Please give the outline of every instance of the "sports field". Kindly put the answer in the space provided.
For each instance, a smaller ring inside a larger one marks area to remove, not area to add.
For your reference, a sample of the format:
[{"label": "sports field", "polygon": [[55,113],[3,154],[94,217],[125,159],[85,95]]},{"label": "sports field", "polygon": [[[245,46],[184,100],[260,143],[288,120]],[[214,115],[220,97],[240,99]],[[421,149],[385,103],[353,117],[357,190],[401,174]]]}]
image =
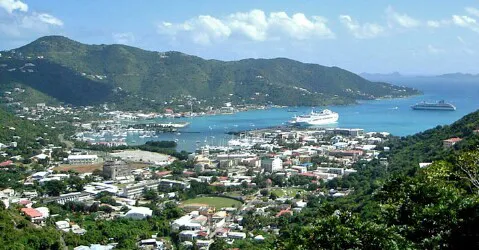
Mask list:
[{"label": "sports field", "polygon": [[218,209],[226,207],[233,207],[238,208],[243,204],[239,201],[233,199],[222,197],[199,197],[197,198],[191,199],[183,201],[182,204],[184,206],[207,206],[214,207]]}]

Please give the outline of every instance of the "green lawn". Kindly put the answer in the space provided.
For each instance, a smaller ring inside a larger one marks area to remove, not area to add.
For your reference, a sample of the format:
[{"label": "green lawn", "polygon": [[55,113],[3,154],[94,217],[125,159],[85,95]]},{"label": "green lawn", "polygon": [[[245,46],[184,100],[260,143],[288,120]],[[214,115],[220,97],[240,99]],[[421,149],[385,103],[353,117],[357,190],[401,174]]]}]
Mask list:
[{"label": "green lawn", "polygon": [[186,200],[182,202],[183,205],[196,204],[203,204],[214,207],[218,209],[226,207],[234,207],[238,208],[243,204],[239,201],[233,199],[221,197],[199,197],[192,199]]}]

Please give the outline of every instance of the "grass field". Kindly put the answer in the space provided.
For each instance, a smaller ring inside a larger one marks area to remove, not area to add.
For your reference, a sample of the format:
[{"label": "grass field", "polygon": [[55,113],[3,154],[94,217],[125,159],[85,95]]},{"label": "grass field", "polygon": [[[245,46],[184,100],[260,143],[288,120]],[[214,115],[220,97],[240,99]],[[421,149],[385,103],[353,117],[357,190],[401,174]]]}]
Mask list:
[{"label": "grass field", "polygon": [[286,196],[293,197],[299,192],[301,194],[302,194],[307,191],[304,191],[306,190],[295,188],[277,188],[272,190],[271,191],[271,192],[276,194],[278,197],[282,197]]},{"label": "grass field", "polygon": [[101,170],[103,169],[103,165],[101,162],[100,164],[80,165],[70,165],[64,164],[66,165],[61,165],[58,167],[53,168],[53,170],[62,171],[67,171],[71,170],[80,173],[90,173],[97,169]]},{"label": "grass field", "polygon": [[197,198],[191,199],[183,201],[182,204],[184,206],[192,205],[193,206],[201,206],[199,205],[214,207],[218,209],[226,207],[234,207],[238,208],[243,204],[239,201],[233,199],[221,197],[199,197]]}]

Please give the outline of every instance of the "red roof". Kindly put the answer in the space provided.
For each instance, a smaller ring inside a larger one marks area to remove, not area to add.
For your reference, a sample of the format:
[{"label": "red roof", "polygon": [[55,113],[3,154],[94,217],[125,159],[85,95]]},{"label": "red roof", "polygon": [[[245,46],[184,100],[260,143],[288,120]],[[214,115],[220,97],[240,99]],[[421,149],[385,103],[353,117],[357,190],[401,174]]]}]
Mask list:
[{"label": "red roof", "polygon": [[455,137],[454,138],[450,138],[443,141],[450,142],[458,142],[462,140],[461,138]]},{"label": "red roof", "polygon": [[155,174],[161,177],[169,174],[173,171],[163,171],[162,172],[158,172]]},{"label": "red roof", "polygon": [[0,167],[3,167],[11,165],[13,162],[14,161],[9,160],[1,163],[0,162]]},{"label": "red roof", "polygon": [[285,214],[289,214],[292,215],[292,211],[288,209],[286,210],[282,210],[275,216],[278,217],[279,217]]},{"label": "red roof", "polygon": [[203,231],[202,231],[198,233],[198,235],[204,237],[208,236],[208,233]]},{"label": "red roof", "polygon": [[310,177],[316,177],[316,175],[312,173],[306,172],[307,173],[302,173],[299,175]]},{"label": "red roof", "polygon": [[26,215],[31,218],[42,217],[42,214],[40,212],[33,208],[22,208],[21,211]]},{"label": "red roof", "polygon": [[228,177],[220,176],[222,177],[218,177],[219,180],[224,181],[228,180]]}]

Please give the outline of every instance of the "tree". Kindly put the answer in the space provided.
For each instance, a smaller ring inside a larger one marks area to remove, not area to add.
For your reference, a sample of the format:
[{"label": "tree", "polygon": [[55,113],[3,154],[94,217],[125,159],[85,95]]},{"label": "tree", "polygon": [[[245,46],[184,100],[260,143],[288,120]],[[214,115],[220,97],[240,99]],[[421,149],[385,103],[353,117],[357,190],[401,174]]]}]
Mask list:
[{"label": "tree", "polygon": [[268,196],[269,192],[267,189],[261,189],[260,192],[261,195],[264,196]]},{"label": "tree", "polygon": [[271,192],[270,195],[269,199],[274,200],[275,200],[279,197],[278,196],[275,192]]},{"label": "tree", "polygon": [[459,170],[462,174],[462,178],[467,179],[470,183],[475,190],[476,188],[476,192],[479,192],[479,150],[474,150],[476,151],[465,152],[460,154],[456,159],[456,165]]},{"label": "tree", "polygon": [[148,200],[155,201],[157,201],[159,197],[157,191],[156,191],[152,189],[145,188],[143,191],[143,197]]},{"label": "tree", "polygon": [[45,182],[44,186],[45,190],[46,193],[50,196],[58,196],[65,191],[66,191],[66,186],[64,182],[63,181],[53,180],[51,181]]}]

